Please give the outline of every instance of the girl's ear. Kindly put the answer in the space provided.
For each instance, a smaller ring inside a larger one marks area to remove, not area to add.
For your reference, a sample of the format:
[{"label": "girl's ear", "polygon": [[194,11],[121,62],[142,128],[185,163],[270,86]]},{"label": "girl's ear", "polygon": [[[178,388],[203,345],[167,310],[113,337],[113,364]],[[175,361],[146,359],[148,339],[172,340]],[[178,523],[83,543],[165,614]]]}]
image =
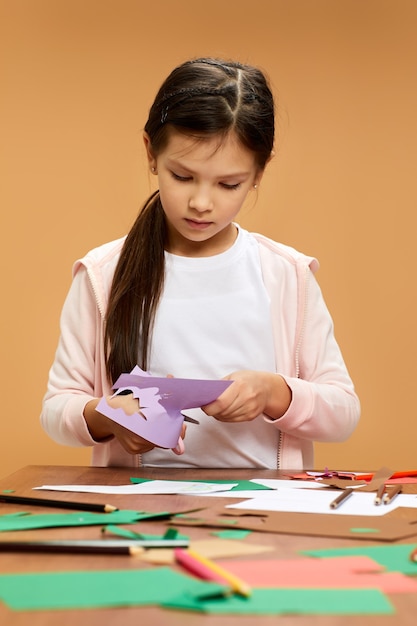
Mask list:
[{"label": "girl's ear", "polygon": [[264,171],[265,170],[259,170],[256,175],[254,181],[253,187],[256,189],[258,188],[263,177]]},{"label": "girl's ear", "polygon": [[149,165],[152,172],[153,173],[157,172],[156,171],[156,158],[153,152],[151,143],[149,135],[145,132],[144,131],[143,137],[146,153]]}]

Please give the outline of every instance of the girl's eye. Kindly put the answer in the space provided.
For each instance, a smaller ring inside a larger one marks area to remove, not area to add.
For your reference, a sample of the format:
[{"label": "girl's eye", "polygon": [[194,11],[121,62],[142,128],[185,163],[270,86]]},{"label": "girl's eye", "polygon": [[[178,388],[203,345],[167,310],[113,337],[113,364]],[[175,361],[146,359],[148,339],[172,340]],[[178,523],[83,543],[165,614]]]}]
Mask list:
[{"label": "girl's eye", "polygon": [[231,184],[224,183],[220,183],[220,185],[224,188],[228,190],[234,190],[238,189],[241,185],[241,183]]},{"label": "girl's eye", "polygon": [[181,176],[175,173],[176,172],[171,172],[172,177],[176,180],[182,182],[187,182],[191,180],[191,177]]}]

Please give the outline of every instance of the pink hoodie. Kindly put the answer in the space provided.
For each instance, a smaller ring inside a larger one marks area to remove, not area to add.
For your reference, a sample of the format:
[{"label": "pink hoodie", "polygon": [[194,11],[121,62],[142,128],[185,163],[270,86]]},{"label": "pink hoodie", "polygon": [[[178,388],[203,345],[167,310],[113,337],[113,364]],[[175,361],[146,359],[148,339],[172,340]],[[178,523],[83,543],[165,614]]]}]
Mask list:
[{"label": "pink hoodie", "polygon": [[[314,468],[313,441],[343,441],[350,436],[357,424],[360,414],[360,404],[333,333],[333,323],[313,274],[318,269],[318,262],[285,245],[277,243],[259,234],[253,234],[259,244],[262,269],[265,285],[271,299],[275,347],[280,372],[292,391],[292,402],[286,413],[279,420],[264,419],[280,430],[276,467],[283,469]],[[129,455],[115,439],[98,443],[91,438],[83,416],[84,407],[89,400],[112,393],[106,376],[104,356],[104,322],[110,285],[124,240],[121,238],[90,251],[85,257],[74,264],[73,273],[74,278],[61,314],[61,335],[54,362],[50,371],[47,392],[44,398],[40,422],[48,434],[58,443],[70,446],[93,446],[92,464],[98,466],[138,466],[141,462],[140,456]],[[174,466],[175,456],[171,462],[167,459],[167,466]],[[229,467],[235,467],[231,456]]]}]

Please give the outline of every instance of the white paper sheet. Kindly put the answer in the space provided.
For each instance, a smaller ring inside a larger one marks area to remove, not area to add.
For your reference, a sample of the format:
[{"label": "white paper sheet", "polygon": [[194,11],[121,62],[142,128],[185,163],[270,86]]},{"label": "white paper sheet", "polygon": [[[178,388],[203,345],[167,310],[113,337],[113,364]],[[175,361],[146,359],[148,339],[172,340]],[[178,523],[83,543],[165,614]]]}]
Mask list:
[{"label": "white paper sheet", "polygon": [[255,492],[256,496],[246,501],[226,505],[230,509],[249,509],[255,511],[284,511],[296,513],[327,513],[331,515],[362,515],[377,516],[384,515],[400,506],[405,507],[417,508],[417,496],[413,494],[400,494],[389,504],[375,505],[375,493],[355,492],[336,509],[330,508],[330,503],[339,495],[339,491],[323,489],[310,490],[304,489],[279,489],[273,492],[265,492],[274,495],[265,497],[262,492]]},{"label": "white paper sheet", "polygon": [[367,492],[355,492],[336,509],[330,508],[330,504],[340,492],[333,490],[282,489],[272,492],[275,497],[264,497],[263,492],[256,492],[256,496],[243,502],[227,505],[228,508],[290,512],[315,513],[324,513],[334,515],[352,515],[381,516],[399,507],[417,508],[417,496],[413,494],[401,494],[395,497],[391,504],[374,505],[375,493]]},{"label": "white paper sheet", "polygon": [[43,485],[33,489],[38,490],[63,491],[69,492],[111,494],[137,495],[144,494],[177,494],[200,495],[216,491],[222,492],[232,489],[237,483],[223,484],[162,480],[154,480],[148,482],[116,486],[100,485]]}]

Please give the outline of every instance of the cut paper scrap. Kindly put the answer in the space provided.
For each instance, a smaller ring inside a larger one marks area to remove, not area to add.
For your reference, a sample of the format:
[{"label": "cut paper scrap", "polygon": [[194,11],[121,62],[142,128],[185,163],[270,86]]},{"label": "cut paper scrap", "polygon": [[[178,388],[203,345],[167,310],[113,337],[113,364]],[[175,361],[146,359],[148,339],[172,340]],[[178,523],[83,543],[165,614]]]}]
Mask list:
[{"label": "cut paper scrap", "polygon": [[[274,550],[274,547],[266,545],[252,544],[235,539],[220,538],[212,539],[192,540],[189,547],[207,558],[227,558],[265,553]],[[116,535],[128,539],[136,540],[145,539],[156,539],[160,541],[175,539],[189,539],[189,537],[181,534],[174,528],[168,528],[164,535],[153,535],[141,533],[118,526],[109,525],[101,529],[103,533]],[[157,548],[159,549],[148,549],[137,557],[142,560],[156,564],[171,564],[175,563],[174,553],[172,549]],[[239,531],[246,535],[248,531]]]},{"label": "cut paper scrap", "polygon": [[[393,473],[393,471],[387,467],[383,467],[373,474],[372,479],[368,481],[360,480],[357,476],[355,480],[355,485],[348,485],[351,486],[357,487],[358,491],[372,492],[377,491],[381,484],[385,484]],[[324,478],[322,482],[330,486],[337,487],[342,489],[346,487],[346,481],[339,477],[337,478]]]},{"label": "cut paper scrap", "polygon": [[183,410],[200,407],[215,401],[233,381],[217,380],[206,380],[160,377],[153,377],[136,366],[130,374],[125,373],[118,378],[113,387],[116,391],[114,395],[130,391],[139,403],[139,410],[129,416],[122,408],[115,409],[110,406],[104,397],[100,400],[96,410],[129,430],[160,447],[165,448],[175,448],[179,440],[184,419]]},{"label": "cut paper scrap", "polygon": [[[189,609],[205,613],[226,614],[270,615],[287,614],[368,615],[393,613],[394,609],[386,597],[378,589],[346,590],[334,590],[254,589],[251,598],[242,598],[236,595],[222,596],[228,589],[223,586],[178,573],[170,568],[161,567],[156,569],[129,570],[58,572],[0,575],[0,598],[10,608],[17,611],[34,610],[107,608],[111,607],[160,605],[166,608]],[[215,596],[221,596],[220,600],[215,600]]]},{"label": "cut paper scrap", "polygon": [[[199,511],[198,516],[191,514],[182,514],[172,517],[168,523],[177,526],[201,526],[213,528],[224,528],[245,529],[254,531],[313,536],[349,538],[369,540],[372,530],[372,541],[393,541],[407,538],[417,535],[417,510],[413,520],[405,520],[388,517],[371,518],[363,516],[331,516],[324,514],[316,514],[285,512],[255,511],[251,509],[238,509],[232,510],[228,507],[218,511],[211,510]],[[363,532],[357,531],[364,528]]]},{"label": "cut paper scrap", "polygon": [[84,571],[37,573],[0,575],[0,599],[13,610],[96,608],[130,606],[156,605],[182,594],[191,595],[195,597],[222,593],[226,588],[215,583],[200,580],[176,572],[170,568],[162,568],[135,570]]},{"label": "cut paper scrap", "polygon": [[[211,539],[193,540],[190,544],[193,550],[206,557],[213,558],[220,558],[258,554],[274,550],[272,546],[253,544],[236,540],[218,538],[216,539]],[[168,528],[163,535],[154,535],[137,532],[118,526],[110,525],[102,528],[103,533],[114,535],[127,539],[138,540],[142,539],[163,540],[181,539],[188,540],[189,537],[180,533],[177,529],[172,528]],[[174,562],[174,557],[171,562]]]},{"label": "cut paper scrap", "polygon": [[[225,480],[227,479],[220,480],[195,480],[194,483],[202,483],[207,484],[209,481],[212,485],[216,484],[220,486],[225,485],[230,488],[230,483],[234,483],[230,491],[241,491],[272,490],[277,488],[264,484],[264,481],[258,481],[254,479],[246,480],[248,479],[233,479]],[[133,484],[141,484],[149,482],[153,482],[153,479],[134,477],[129,478]],[[175,481],[179,483],[180,481]]]},{"label": "cut paper scrap", "polygon": [[412,576],[417,576],[417,563],[410,560],[410,555],[413,550],[417,548],[417,543],[405,544],[355,547],[313,550],[303,550],[301,553],[309,556],[323,558],[333,558],[347,556],[367,556],[384,567],[386,571],[397,572]]},{"label": "cut paper scrap", "polygon": [[[144,539],[163,541],[170,541],[174,539],[178,539],[189,540],[188,536],[182,535],[174,528],[168,528],[163,535],[154,535],[136,532],[119,526],[110,525],[102,528],[102,532],[107,534],[114,535],[133,541]],[[136,558],[148,563],[159,565],[170,565],[175,562],[173,549],[168,547],[160,547],[156,548],[149,548],[136,555]]]},{"label": "cut paper scrap", "polygon": [[269,552],[274,550],[274,546],[255,544],[251,544],[247,542],[235,540],[220,539],[210,538],[211,539],[192,540],[189,547],[203,556],[212,559],[227,558],[254,555]]},{"label": "cut paper scrap", "polygon": [[317,589],[321,588],[332,589],[376,588],[386,593],[417,593],[417,580],[400,572],[384,572],[383,567],[367,556],[346,556],[323,559],[306,558],[298,559],[244,560],[218,561],[219,565],[234,575],[240,578],[252,587],[271,588],[294,588]]},{"label": "cut paper scrap", "polygon": [[224,530],[222,531],[216,531],[211,533],[211,535],[213,535],[223,539],[234,539],[238,540],[243,539],[248,535],[252,532],[251,531],[245,530]]},{"label": "cut paper scrap", "polygon": [[239,614],[244,615],[378,615],[391,614],[395,612],[393,606],[382,592],[376,589],[350,589],[346,590],[324,589],[278,589],[253,589],[250,598],[243,598],[235,594],[227,597],[206,599],[193,597],[189,594],[181,594],[174,600],[161,602],[163,607],[176,609],[189,610],[210,614],[227,615]]},{"label": "cut paper scrap", "polygon": [[166,540],[169,541],[175,539],[180,539],[189,540],[188,536],[182,535],[174,528],[168,528],[164,534],[162,535],[149,534],[137,532],[117,526],[111,525],[107,525],[102,528],[102,533],[110,534],[122,537],[125,539],[142,540],[155,540],[162,541]]},{"label": "cut paper scrap", "polygon": [[[189,547],[203,556],[210,559],[230,558],[263,554],[274,550],[274,546],[259,545],[241,541],[211,538],[211,539],[194,540],[190,541]],[[148,549],[136,557],[143,561],[154,564],[174,565],[175,558],[173,549],[156,548],[158,549]]]},{"label": "cut paper scrap", "polygon": [[0,516],[0,532],[26,530],[45,528],[83,526],[113,524],[134,524],[142,520],[157,519],[166,519],[170,517],[171,513],[150,513],[127,510],[117,510],[113,512],[100,514],[87,512],[64,514],[32,514],[6,515]]}]

